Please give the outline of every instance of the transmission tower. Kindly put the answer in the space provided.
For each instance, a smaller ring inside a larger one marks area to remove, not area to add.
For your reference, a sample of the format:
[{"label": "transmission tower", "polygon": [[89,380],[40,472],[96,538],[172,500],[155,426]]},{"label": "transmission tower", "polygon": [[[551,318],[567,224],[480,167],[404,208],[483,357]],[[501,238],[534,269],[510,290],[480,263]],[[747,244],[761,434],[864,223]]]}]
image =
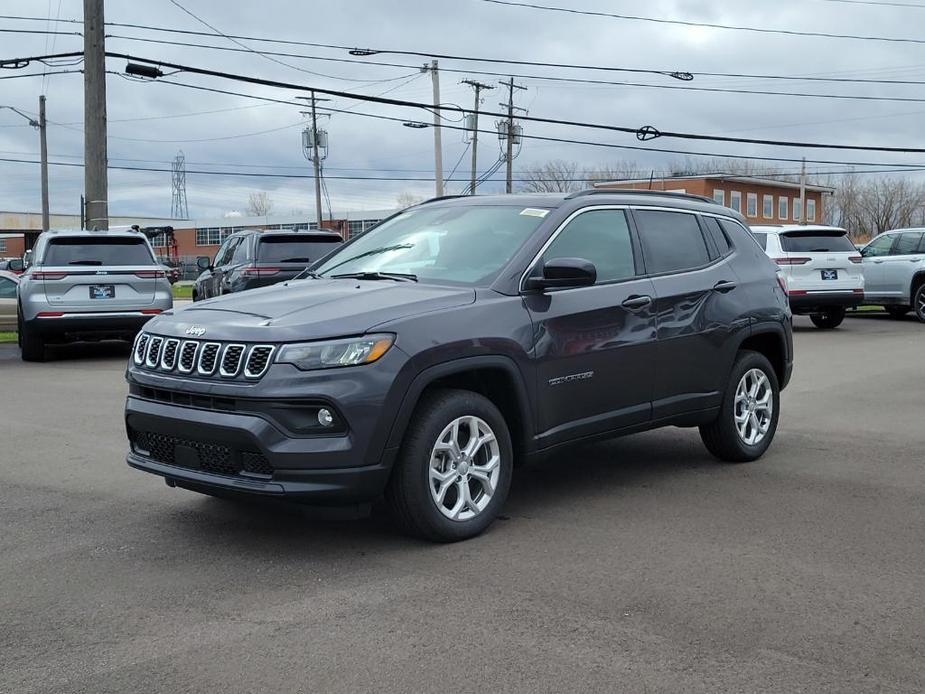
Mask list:
[{"label": "transmission tower", "polygon": [[181,149],[178,153],[172,163],[172,193],[171,218],[176,219],[188,219],[189,215],[187,201],[186,186],[185,156]]}]

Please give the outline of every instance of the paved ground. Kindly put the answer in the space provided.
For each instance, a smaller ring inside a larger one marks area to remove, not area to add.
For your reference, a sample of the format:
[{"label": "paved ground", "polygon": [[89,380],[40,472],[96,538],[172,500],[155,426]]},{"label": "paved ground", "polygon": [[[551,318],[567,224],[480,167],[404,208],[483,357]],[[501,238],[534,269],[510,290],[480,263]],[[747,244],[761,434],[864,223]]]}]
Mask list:
[{"label": "paved ground", "polygon": [[255,691],[291,692],[584,691],[669,692],[920,692],[925,690],[925,327],[869,316],[849,320],[839,332],[821,333],[799,318],[795,382],[785,394],[779,437],[766,459],[744,467],[719,465],[704,455],[696,432],[672,429],[583,448],[518,473],[505,519],[478,540],[450,546],[429,545],[396,536],[384,518],[338,523],[312,521],[287,511],[220,502],[178,490],[124,466],[121,417],[126,349],[72,348],[48,365],[22,365],[13,346],[0,346],[0,423],[0,692]]}]

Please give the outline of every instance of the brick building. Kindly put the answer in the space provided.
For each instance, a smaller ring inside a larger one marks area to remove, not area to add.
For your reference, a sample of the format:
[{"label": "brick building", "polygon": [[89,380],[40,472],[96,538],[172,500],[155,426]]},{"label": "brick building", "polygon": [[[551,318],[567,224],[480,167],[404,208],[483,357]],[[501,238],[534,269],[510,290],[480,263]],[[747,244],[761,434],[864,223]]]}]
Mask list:
[{"label": "brick building", "polygon": [[[647,189],[694,194],[712,198],[719,203],[742,213],[751,224],[772,224],[799,223],[801,211],[800,185],[796,183],[755,177],[724,174],[709,174],[655,179],[638,179],[597,183],[594,187],[604,189]],[[825,196],[834,194],[833,188],[808,183],[805,187],[806,195],[806,223],[821,223],[824,219],[824,206]]]}]

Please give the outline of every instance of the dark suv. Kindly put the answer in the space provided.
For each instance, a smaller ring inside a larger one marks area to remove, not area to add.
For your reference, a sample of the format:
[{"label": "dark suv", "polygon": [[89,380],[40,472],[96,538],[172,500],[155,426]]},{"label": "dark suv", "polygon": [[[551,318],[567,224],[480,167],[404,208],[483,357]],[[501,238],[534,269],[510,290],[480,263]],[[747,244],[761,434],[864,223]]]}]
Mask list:
[{"label": "dark suv", "polygon": [[307,278],[195,305],[153,320],[136,341],[127,373],[130,388],[125,415],[130,447],[128,465],[165,477],[168,484],[215,495],[246,494],[323,504],[366,503],[384,494],[399,524],[412,533],[436,540],[461,540],[483,531],[501,510],[517,465],[570,444],[666,426],[699,427],[706,448],[723,461],[751,461],[763,455],[774,437],[780,409],[779,391],[788,383],[792,366],[791,314],[775,268],[752,237],[740,215],[703,198],[662,193],[596,191],[569,195],[443,198],[405,210],[314,266]]},{"label": "dark suv", "polygon": [[335,232],[323,231],[276,231],[244,230],[228,236],[217,252],[213,261],[204,256],[197,259],[198,268],[203,271],[194,284],[192,297],[195,301],[274,284],[294,278],[312,264],[321,259],[343,243],[342,237]]}]

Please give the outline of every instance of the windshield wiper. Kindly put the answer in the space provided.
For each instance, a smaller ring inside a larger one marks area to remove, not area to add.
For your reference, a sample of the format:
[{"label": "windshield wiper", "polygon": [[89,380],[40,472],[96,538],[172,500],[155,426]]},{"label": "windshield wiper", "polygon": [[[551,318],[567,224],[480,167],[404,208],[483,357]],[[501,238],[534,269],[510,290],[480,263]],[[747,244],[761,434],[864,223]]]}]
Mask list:
[{"label": "windshield wiper", "polygon": [[361,258],[396,250],[400,250],[413,248],[414,244],[405,243],[403,244],[398,244],[376,248],[356,255],[336,264],[327,270],[327,273],[341,266]]},{"label": "windshield wiper", "polygon": [[383,280],[406,281],[417,282],[418,279],[416,275],[409,273],[377,272],[379,271],[369,272],[359,272],[338,274],[330,276],[332,279],[347,278],[369,280]]},{"label": "windshield wiper", "polygon": [[102,261],[96,260],[76,260],[74,261],[70,261],[67,265],[77,265],[96,266],[100,266],[103,264]]},{"label": "windshield wiper", "polygon": [[295,262],[310,262],[310,258],[306,257],[294,257],[292,258],[288,258],[282,259],[276,262],[286,263]]}]

